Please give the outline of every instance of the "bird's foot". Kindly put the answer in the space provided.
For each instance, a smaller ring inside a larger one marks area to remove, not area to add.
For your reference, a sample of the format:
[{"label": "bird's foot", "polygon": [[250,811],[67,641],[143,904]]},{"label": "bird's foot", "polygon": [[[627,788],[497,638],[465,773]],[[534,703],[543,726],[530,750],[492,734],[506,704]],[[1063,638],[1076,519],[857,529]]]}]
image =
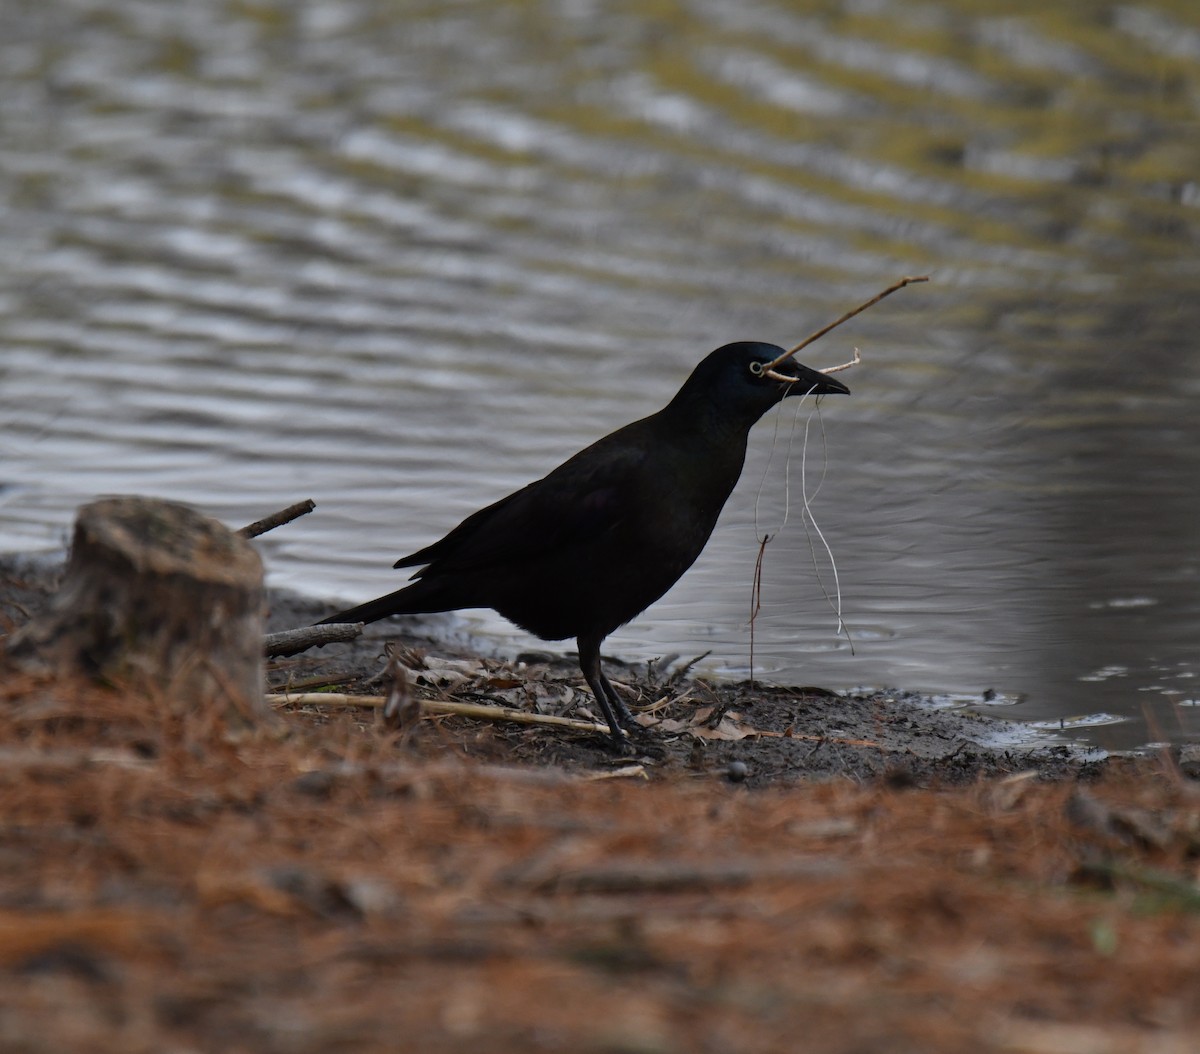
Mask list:
[{"label": "bird's foot", "polygon": [[627,711],[617,719],[618,724],[610,723],[608,741],[615,754],[627,755],[645,751],[648,743],[658,740],[649,730],[637,722],[632,713]]},{"label": "bird's foot", "polygon": [[644,731],[643,727],[637,720],[633,713],[620,697],[614,695],[613,701],[615,715],[620,726],[626,730],[635,733]]},{"label": "bird's foot", "polygon": [[623,734],[619,735],[611,733],[606,740],[611,751],[618,756],[627,756],[634,752],[634,746],[630,738]]}]

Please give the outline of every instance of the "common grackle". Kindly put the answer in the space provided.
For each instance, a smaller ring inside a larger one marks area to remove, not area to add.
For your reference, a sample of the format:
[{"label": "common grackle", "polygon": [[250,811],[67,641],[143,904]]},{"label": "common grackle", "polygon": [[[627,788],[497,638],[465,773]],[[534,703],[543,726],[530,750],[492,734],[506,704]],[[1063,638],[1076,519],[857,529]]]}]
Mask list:
[{"label": "common grackle", "polygon": [[762,367],[784,351],[764,342],[736,342],[713,351],[697,367],[667,406],[598,440],[537,481],[471,515],[439,541],[397,561],[394,567],[420,567],[405,588],[326,618],[323,622],[373,622],[388,616],[488,607],[544,640],[577,639],[580,668],[606,718],[614,743],[621,743],[621,724],[630,725],[633,717],[602,671],[599,652],[603,639],[663,595],[698,558],[742,470],[749,430],[769,408],[788,396],[850,392],[840,381],[787,359],[773,370],[793,379],[784,383],[762,375]]}]

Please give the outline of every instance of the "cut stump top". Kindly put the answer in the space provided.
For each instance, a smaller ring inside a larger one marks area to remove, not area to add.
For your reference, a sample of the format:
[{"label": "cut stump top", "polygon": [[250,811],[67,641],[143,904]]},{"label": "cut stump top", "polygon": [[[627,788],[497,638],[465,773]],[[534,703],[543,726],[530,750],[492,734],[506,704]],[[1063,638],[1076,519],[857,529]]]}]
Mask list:
[{"label": "cut stump top", "polygon": [[232,586],[244,584],[248,577],[261,573],[261,558],[251,544],[216,520],[202,515],[183,504],[134,496],[100,499],[80,509],[76,524],[75,547],[95,545],[128,562],[133,572],[160,575],[184,573],[192,578]]}]

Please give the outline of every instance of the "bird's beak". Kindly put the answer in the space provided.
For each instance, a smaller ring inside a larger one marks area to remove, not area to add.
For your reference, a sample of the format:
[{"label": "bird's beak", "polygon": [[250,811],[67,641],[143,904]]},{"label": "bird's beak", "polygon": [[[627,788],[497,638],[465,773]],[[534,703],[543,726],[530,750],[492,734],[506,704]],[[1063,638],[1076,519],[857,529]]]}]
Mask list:
[{"label": "bird's beak", "polygon": [[840,381],[829,375],[789,361],[780,364],[775,370],[787,376],[790,384],[785,396],[793,396],[833,394],[850,394],[850,389]]}]

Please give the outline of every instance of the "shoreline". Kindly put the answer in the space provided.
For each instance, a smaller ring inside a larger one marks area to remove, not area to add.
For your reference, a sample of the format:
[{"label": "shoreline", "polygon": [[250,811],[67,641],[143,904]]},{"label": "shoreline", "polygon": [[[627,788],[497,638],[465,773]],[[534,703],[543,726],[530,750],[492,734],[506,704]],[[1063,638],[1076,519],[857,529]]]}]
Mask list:
[{"label": "shoreline", "polygon": [[[613,751],[603,737],[586,733],[455,718],[434,719],[449,748],[494,762],[604,771],[636,762],[652,777],[711,776],[758,786],[843,777],[863,782],[882,777],[903,784],[958,785],[984,777],[1032,772],[1049,779],[1096,776],[1115,755],[1066,741],[1039,742],[1007,721],[963,710],[942,708],[915,692],[834,693],[821,688],[776,686],[691,677],[685,669],[628,663],[605,656],[605,667],[636,710],[649,709],[648,728],[634,736],[623,755]],[[432,635],[422,616],[406,616],[367,625],[357,641],[323,646],[267,666],[269,692],[334,690],[354,694],[377,692],[386,648],[393,646],[404,656],[414,695],[428,699],[455,700],[593,720],[599,715],[570,652],[526,651],[507,659],[484,656]],[[0,613],[17,624],[36,612],[55,587],[63,564],[51,558],[13,554],[0,556]],[[287,591],[270,590],[268,632],[304,626],[327,614],[331,604]]]}]

